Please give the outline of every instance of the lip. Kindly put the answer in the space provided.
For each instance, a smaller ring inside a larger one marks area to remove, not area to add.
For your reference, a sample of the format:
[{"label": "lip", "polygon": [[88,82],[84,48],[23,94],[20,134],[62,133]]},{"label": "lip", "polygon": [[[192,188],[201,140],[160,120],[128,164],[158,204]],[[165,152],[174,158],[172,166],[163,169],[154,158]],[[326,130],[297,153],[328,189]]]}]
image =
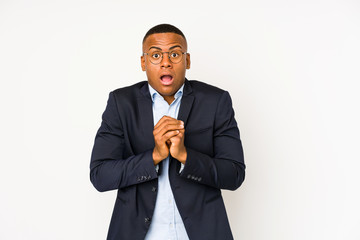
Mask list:
[{"label": "lip", "polygon": [[[167,86],[172,85],[174,81],[174,76],[172,74],[168,73],[162,73],[160,77],[160,81],[162,85]],[[169,80],[165,80],[167,81],[163,80],[164,75],[165,76],[169,76],[172,78]]]}]

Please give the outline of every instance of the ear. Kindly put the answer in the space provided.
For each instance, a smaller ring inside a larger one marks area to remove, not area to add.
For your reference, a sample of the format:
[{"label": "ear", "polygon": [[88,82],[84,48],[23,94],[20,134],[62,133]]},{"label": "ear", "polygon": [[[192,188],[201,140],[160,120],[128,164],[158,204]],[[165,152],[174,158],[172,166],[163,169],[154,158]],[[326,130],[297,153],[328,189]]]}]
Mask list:
[{"label": "ear", "polygon": [[190,62],[191,64],[190,57],[190,53],[187,53],[186,56],[186,69],[190,69]]},{"label": "ear", "polygon": [[145,63],[145,59],[143,55],[141,57],[141,65],[142,71],[146,71]]}]

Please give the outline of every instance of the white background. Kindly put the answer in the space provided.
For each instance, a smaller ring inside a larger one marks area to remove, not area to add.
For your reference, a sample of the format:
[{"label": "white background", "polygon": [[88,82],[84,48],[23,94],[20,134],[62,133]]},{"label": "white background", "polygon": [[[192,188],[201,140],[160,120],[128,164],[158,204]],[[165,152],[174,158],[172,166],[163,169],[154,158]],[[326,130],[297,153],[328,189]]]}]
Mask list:
[{"label": "white background", "polygon": [[187,37],[192,60],[192,67],[187,73],[188,79],[197,79],[228,90],[231,94],[244,148],[247,167],[246,180],[236,192],[223,192],[234,237],[238,240],[360,240],[360,181],[359,132],[360,2],[354,0],[256,1],[133,1],[36,1],[12,1],[0,0],[0,102],[1,106],[0,191],[0,239],[63,240],[105,240],[115,198],[115,192],[98,193],[89,182],[89,161],[94,138],[110,91],[147,79],[140,67],[141,43],[143,36],[149,28],[160,23],[170,23],[180,28]]}]

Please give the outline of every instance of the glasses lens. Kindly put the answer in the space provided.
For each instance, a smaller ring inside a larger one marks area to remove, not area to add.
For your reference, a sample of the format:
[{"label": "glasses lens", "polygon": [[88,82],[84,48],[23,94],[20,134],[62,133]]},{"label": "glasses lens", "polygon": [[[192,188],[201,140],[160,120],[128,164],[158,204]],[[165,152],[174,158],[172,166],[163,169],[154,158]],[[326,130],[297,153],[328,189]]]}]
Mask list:
[{"label": "glasses lens", "polygon": [[159,64],[161,62],[162,58],[162,52],[158,51],[153,51],[148,53],[149,59],[153,64]]},{"label": "glasses lens", "polygon": [[181,50],[174,50],[169,53],[169,57],[171,61],[172,62],[174,63],[178,63],[182,60],[182,56],[183,54]]}]

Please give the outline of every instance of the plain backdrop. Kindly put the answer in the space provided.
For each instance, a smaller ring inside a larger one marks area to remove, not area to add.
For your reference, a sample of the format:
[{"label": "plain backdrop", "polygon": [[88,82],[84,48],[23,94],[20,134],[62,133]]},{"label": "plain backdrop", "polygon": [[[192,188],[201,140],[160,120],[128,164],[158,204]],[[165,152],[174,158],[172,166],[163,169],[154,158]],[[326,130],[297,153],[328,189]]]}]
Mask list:
[{"label": "plain backdrop", "polygon": [[146,76],[140,67],[141,43],[143,36],[149,28],[160,23],[170,23],[180,28],[187,37],[192,64],[186,78],[200,80],[230,91],[244,147],[247,169],[245,183],[236,191],[222,191],[235,240],[360,240],[360,173],[359,139],[360,2],[355,0],[319,0],[289,1],[282,0],[204,1],[176,1],[24,0],[0,0],[0,122],[0,240],[21,240],[94,240],[105,239],[116,195],[115,191],[99,194],[89,182],[89,162],[94,139],[110,91],[145,80]]}]

